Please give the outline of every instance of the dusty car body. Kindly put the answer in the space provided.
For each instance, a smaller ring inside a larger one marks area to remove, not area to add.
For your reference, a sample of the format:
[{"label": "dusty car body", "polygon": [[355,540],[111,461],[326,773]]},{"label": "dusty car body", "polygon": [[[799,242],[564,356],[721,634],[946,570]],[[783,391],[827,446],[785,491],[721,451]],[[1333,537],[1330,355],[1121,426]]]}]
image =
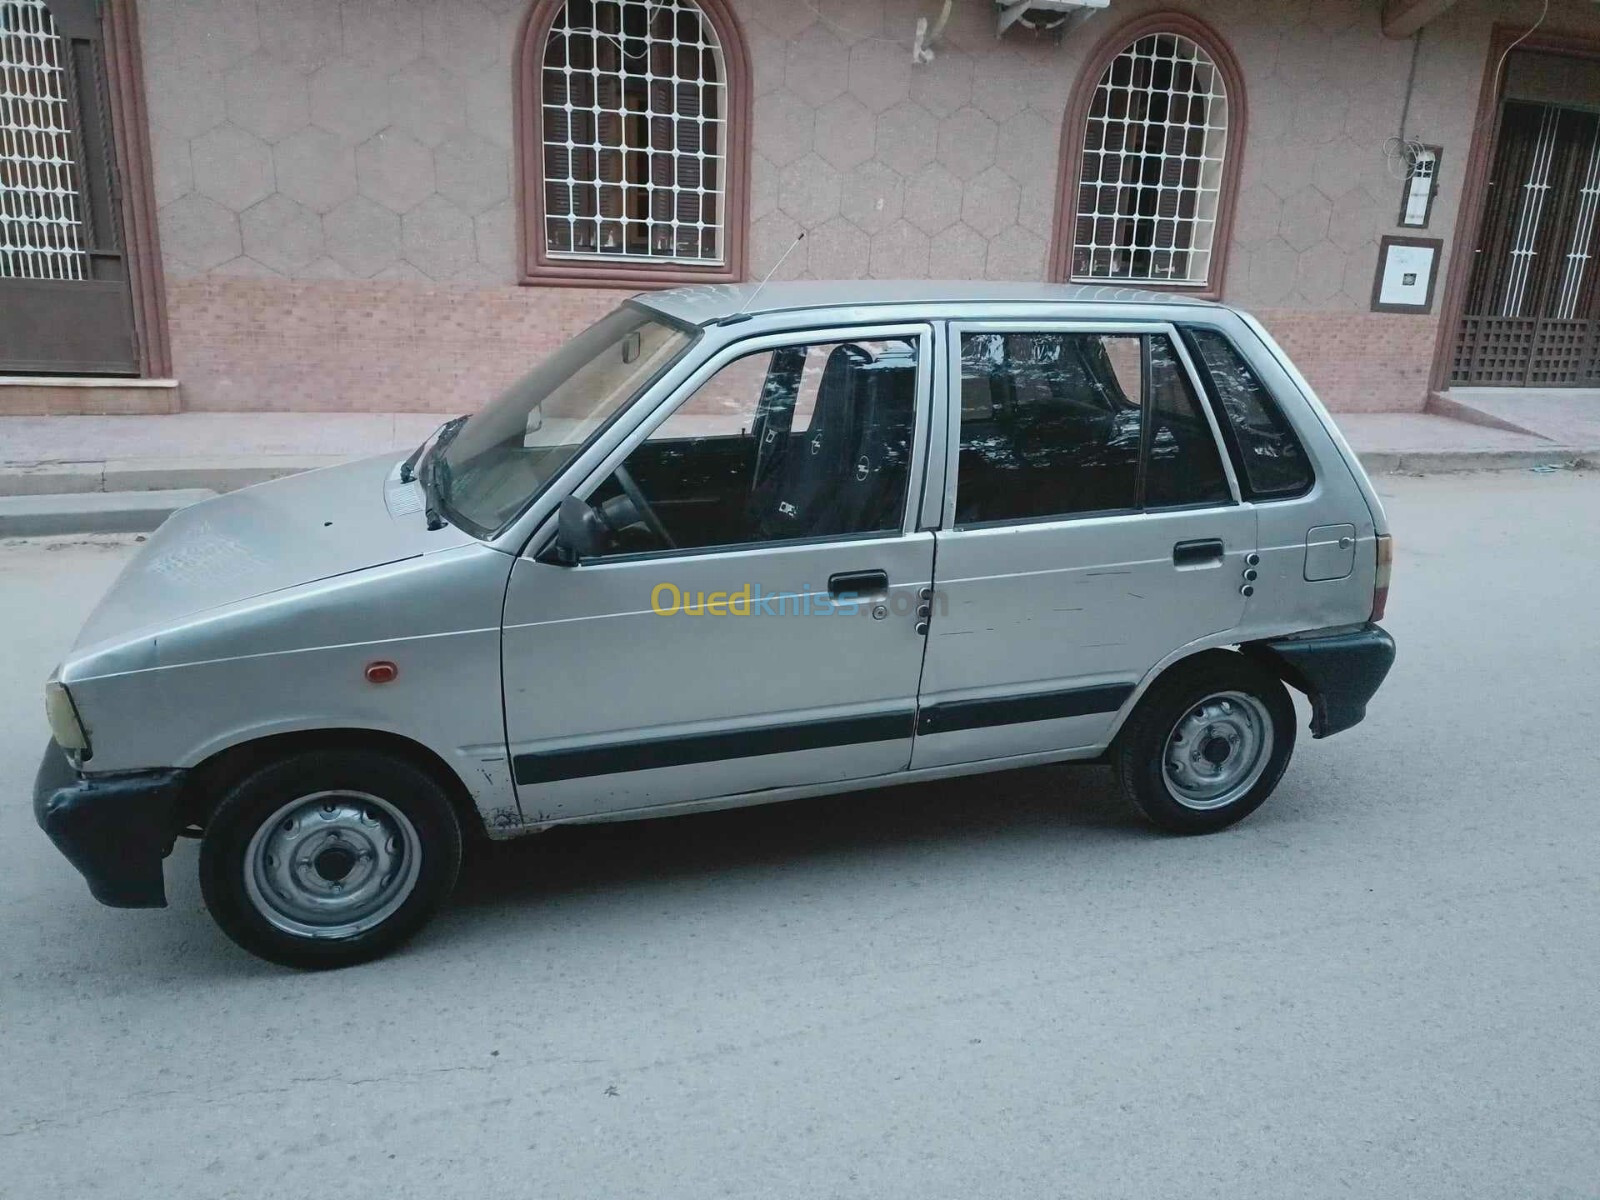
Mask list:
[{"label": "dusty car body", "polygon": [[162,861],[180,833],[200,834],[206,899],[230,936],[265,957],[312,966],[380,954],[421,923],[454,882],[463,830],[501,839],[569,823],[632,819],[1112,754],[1132,799],[1158,826],[1195,833],[1240,820],[1277,784],[1295,734],[1281,680],[1309,695],[1317,737],[1357,723],[1393,658],[1393,642],[1377,625],[1387,588],[1387,518],[1364,473],[1313,392],[1257,322],[1224,306],[1121,289],[1031,285],[800,283],[665,291],[632,299],[473,420],[450,422],[422,448],[253,486],[176,513],[125,568],[47,687],[53,734],[34,795],[40,823],[108,905],[164,905]]}]

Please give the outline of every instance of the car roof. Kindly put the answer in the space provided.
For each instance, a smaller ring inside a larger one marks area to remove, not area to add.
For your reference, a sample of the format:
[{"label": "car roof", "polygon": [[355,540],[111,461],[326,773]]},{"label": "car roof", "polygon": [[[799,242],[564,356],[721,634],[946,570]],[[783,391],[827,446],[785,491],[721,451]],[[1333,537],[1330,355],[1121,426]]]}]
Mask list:
[{"label": "car roof", "polygon": [[1184,293],[1164,293],[1114,285],[1059,284],[975,281],[801,280],[729,285],[695,285],[640,294],[635,300],[680,321],[701,326],[741,313],[760,314],[810,309],[886,305],[1001,303],[1078,304],[1130,304],[1219,306]]}]

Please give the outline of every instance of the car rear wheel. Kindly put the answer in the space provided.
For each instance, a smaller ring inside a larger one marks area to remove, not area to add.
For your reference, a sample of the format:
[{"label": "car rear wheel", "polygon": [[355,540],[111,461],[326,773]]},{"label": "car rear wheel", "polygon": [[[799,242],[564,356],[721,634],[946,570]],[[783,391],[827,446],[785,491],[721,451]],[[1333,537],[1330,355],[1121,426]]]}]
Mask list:
[{"label": "car rear wheel", "polygon": [[386,954],[420,928],[454,887],[461,860],[461,831],[453,808],[440,783],[412,763],[382,752],[319,750],[292,755],[256,769],[227,792],[207,824],[200,855],[200,880],[206,904],[222,930],[241,947],[267,960],[290,966],[316,968],[350,965]]},{"label": "car rear wheel", "polygon": [[1122,788],[1135,807],[1156,826],[1170,832],[1187,834],[1211,832],[1227,827],[1254,812],[1274,790],[1292,754],[1296,734],[1294,707],[1282,683],[1262,667],[1237,653],[1210,651],[1174,668],[1149,689],[1120,734],[1114,758]]}]

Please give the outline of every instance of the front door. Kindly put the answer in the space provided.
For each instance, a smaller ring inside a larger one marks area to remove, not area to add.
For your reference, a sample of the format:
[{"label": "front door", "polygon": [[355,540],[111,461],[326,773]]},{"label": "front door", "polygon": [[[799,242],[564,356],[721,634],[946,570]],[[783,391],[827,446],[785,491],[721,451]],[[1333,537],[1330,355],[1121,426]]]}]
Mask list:
[{"label": "front door", "polygon": [[99,5],[90,0],[0,0],[0,374],[53,373],[131,375],[139,373],[130,288],[117,196],[115,158],[106,86]]},{"label": "front door", "polygon": [[1244,558],[1255,550],[1255,513],[1241,505],[1212,420],[1169,326],[969,326],[952,329],[953,376],[959,380],[959,423],[943,530],[938,535],[936,587],[913,768],[1100,746],[1137,683],[1170,652],[1237,626],[1244,612]]},{"label": "front door", "polygon": [[537,536],[513,568],[505,607],[503,651],[507,732],[523,816],[530,823],[892,773],[909,765],[924,641],[916,613],[918,592],[932,584],[934,537],[915,530],[907,497],[918,495],[928,417],[930,329],[899,326],[750,339],[714,358],[649,425],[622,444],[598,473],[575,489],[609,533],[605,549],[574,566],[560,565]]}]

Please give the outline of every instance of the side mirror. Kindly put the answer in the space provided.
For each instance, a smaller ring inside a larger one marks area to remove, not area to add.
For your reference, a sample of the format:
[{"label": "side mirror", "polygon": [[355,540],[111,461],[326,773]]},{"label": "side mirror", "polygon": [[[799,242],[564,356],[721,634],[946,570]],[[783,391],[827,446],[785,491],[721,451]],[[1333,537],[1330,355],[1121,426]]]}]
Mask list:
[{"label": "side mirror", "polygon": [[599,513],[585,501],[571,494],[563,499],[559,508],[557,536],[553,545],[553,561],[562,566],[577,566],[582,559],[596,557],[609,546],[609,530]]}]

